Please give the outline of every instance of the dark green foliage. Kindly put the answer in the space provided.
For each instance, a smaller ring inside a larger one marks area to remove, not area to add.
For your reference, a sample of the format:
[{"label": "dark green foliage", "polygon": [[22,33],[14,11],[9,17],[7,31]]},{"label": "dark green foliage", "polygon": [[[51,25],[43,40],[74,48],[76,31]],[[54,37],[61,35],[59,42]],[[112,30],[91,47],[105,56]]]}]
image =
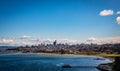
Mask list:
[{"label": "dark green foliage", "polygon": [[120,71],[120,57],[115,57],[115,61],[113,65],[113,71]]}]

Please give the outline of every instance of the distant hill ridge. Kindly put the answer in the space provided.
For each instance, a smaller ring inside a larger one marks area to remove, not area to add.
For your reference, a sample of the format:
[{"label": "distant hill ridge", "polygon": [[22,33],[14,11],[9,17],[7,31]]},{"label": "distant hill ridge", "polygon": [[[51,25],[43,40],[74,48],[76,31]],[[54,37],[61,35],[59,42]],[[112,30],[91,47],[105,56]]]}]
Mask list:
[{"label": "distant hill ridge", "polygon": [[15,48],[15,46],[0,46],[0,49],[6,49]]}]

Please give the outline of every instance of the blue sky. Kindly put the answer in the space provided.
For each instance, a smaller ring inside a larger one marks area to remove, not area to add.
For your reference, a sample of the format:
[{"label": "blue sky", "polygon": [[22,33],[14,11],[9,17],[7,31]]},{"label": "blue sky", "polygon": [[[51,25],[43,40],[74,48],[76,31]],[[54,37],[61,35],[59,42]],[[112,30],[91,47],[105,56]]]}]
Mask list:
[{"label": "blue sky", "polygon": [[[120,16],[119,12],[117,15],[116,13],[120,11],[120,0],[0,0],[0,40],[5,39],[12,39],[17,41],[20,37],[25,35],[30,36],[41,37],[53,39],[63,39],[65,38],[70,39],[74,39],[79,41],[82,42],[90,37],[104,38],[111,37],[119,37],[120,35],[120,24],[119,19],[117,23],[116,18]],[[108,10],[113,11],[113,13],[105,15],[100,15],[100,12],[104,11],[105,9],[108,13]]]}]

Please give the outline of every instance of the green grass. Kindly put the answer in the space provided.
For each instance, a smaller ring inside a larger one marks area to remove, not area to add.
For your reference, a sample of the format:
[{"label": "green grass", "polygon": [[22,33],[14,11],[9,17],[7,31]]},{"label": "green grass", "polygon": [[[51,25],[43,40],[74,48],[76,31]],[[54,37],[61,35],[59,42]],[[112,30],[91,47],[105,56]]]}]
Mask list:
[{"label": "green grass", "polygon": [[112,54],[100,53],[99,54],[91,52],[81,52],[78,54],[87,55],[91,55],[96,56],[109,57],[120,57],[120,54]]},{"label": "green grass", "polygon": [[120,57],[120,54],[110,54],[100,53],[102,54],[98,54],[98,56],[102,56],[109,57]]}]

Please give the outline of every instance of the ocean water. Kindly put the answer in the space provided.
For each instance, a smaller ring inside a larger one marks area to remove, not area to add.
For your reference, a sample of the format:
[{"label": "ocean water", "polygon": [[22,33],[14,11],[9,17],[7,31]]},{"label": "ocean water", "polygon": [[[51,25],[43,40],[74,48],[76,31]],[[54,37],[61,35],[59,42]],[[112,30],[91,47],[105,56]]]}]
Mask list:
[{"label": "ocean water", "polygon": [[101,60],[96,60],[94,59],[98,57],[92,56],[88,56],[72,55],[66,55],[50,54],[44,54],[28,53],[0,53],[0,71],[100,71],[95,68],[90,67],[92,68],[62,68],[61,66],[64,64],[68,64],[72,66],[96,66],[102,63],[107,63],[111,61],[109,59]]}]

